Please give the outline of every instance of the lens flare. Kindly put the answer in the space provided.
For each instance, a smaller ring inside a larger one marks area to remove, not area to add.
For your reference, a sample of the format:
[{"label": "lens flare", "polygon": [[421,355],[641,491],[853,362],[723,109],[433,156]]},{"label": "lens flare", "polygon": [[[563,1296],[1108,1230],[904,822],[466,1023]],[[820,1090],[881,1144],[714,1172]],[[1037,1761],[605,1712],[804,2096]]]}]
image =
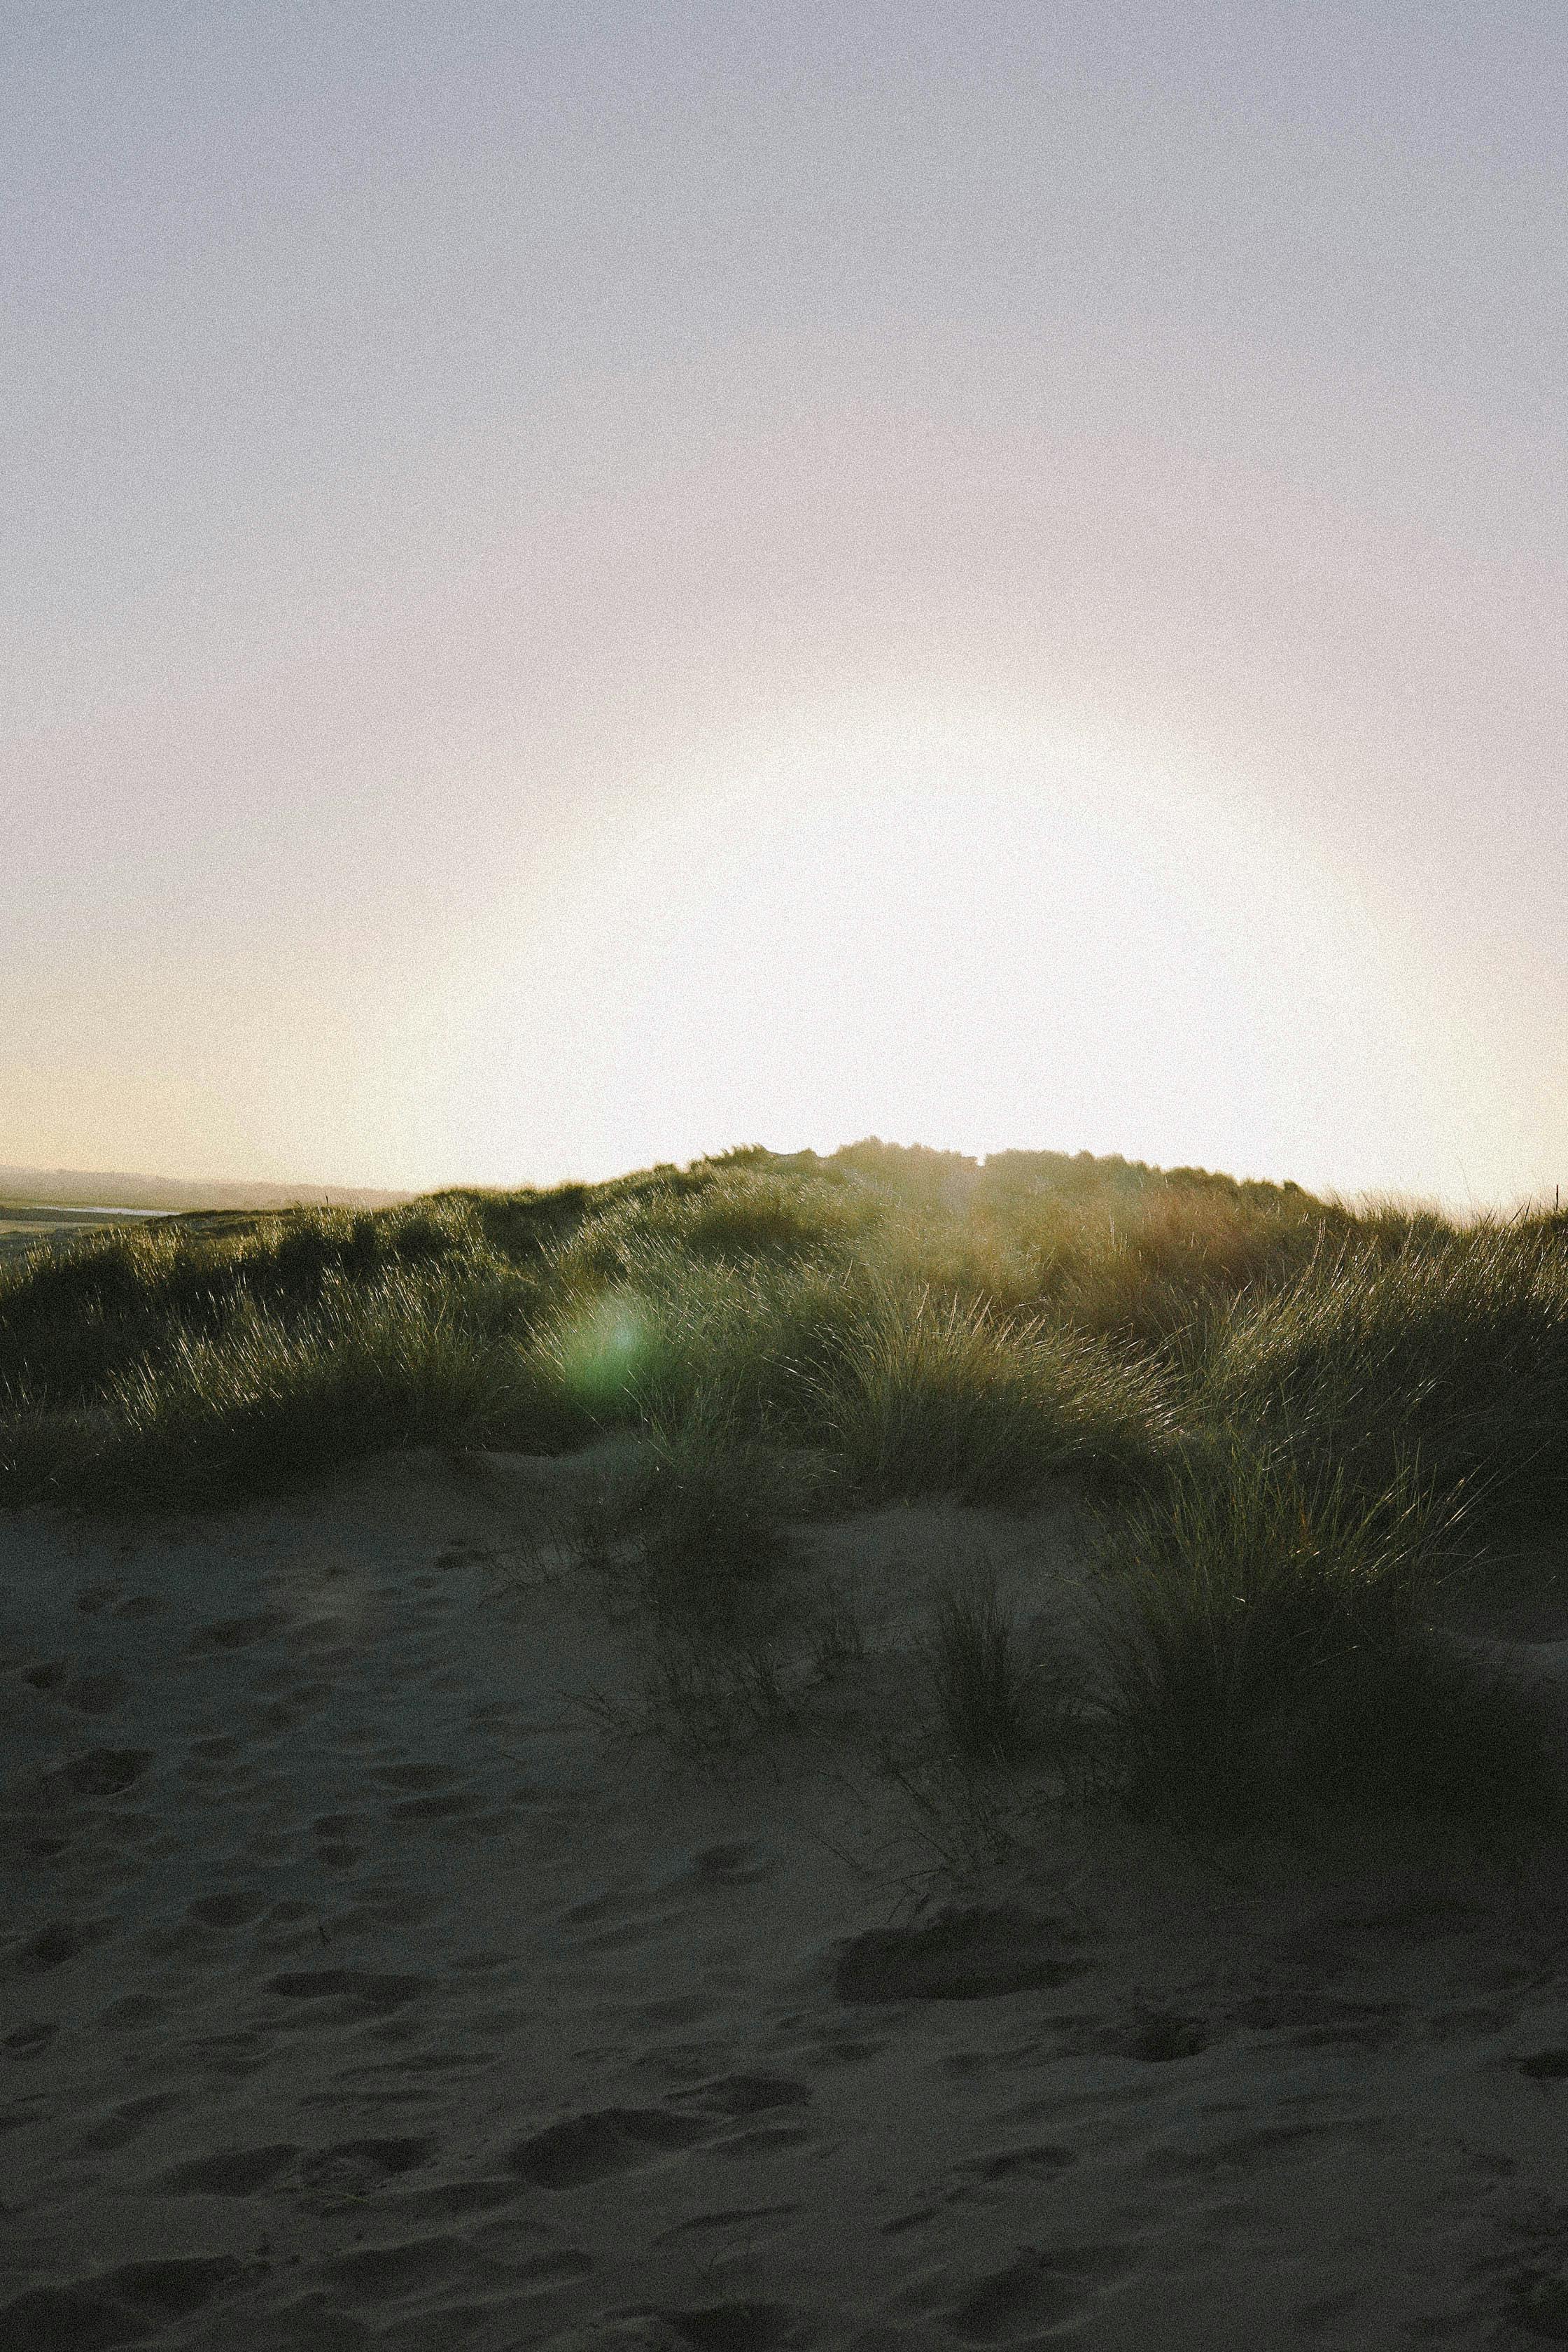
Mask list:
[{"label": "lens flare", "polygon": [[561,1336],[560,1365],[567,1390],[584,1408],[595,1412],[608,1407],[633,1387],[652,1359],[655,1339],[653,1320],[644,1307],[628,1293],[616,1292],[596,1298],[574,1318]]}]

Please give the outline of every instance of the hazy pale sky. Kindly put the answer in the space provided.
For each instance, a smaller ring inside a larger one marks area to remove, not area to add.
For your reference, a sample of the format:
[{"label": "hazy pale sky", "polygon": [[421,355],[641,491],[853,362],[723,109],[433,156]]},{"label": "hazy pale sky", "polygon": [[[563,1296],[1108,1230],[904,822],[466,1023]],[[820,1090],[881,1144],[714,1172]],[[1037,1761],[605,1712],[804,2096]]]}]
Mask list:
[{"label": "hazy pale sky", "polygon": [[0,1161],[409,1185],[598,1174],[751,1140],[824,1149],[866,1132],[946,1146],[1087,1148],[1333,1185],[1501,1201],[1568,1178],[1568,17],[1560,0],[840,1],[815,5],[410,0],[13,0],[0,9],[4,698],[0,812]]}]

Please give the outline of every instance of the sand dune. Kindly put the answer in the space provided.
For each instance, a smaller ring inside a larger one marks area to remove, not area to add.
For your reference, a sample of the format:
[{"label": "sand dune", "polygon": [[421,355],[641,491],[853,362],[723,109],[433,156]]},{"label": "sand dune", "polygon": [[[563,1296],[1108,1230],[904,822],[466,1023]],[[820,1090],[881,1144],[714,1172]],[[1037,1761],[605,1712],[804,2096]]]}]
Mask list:
[{"label": "sand dune", "polygon": [[[1297,1858],[1185,1855],[1108,1819],[1039,1808],[1033,1833],[1009,1854],[965,1832],[962,1805],[878,1765],[909,1719],[910,1601],[967,1548],[1048,1619],[1083,1571],[1083,1537],[1068,1505],[1026,1517],[902,1507],[803,1535],[805,1616],[849,1592],[866,1633],[864,1658],[818,1656],[796,1723],[712,1759],[680,1760],[635,1732],[647,1637],[594,1578],[565,1574],[557,1537],[573,1494],[615,1468],[604,1453],[567,1462],[495,1457],[462,1472],[431,1456],[369,1466],[305,1501],[110,1529],[38,1511],[0,1518],[1,1836],[9,1891],[0,1926],[0,2344],[26,2352],[130,2345],[742,2352],[798,2347],[1335,2347],[1568,2341],[1568,1887],[1552,1860],[1406,1850]],[[1568,1620],[1539,1607],[1510,1649],[1545,1675],[1568,1672]]]}]

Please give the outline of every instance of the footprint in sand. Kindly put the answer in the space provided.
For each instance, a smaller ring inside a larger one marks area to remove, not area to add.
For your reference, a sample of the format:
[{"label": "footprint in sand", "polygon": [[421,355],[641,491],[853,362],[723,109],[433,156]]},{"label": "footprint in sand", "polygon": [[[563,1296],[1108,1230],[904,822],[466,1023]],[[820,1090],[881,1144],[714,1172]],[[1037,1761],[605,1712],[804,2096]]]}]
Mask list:
[{"label": "footprint in sand", "polygon": [[12,2058],[24,2059],[37,2055],[54,2040],[59,2030],[57,2021],[40,2021],[14,2030],[4,2036],[4,2048]]},{"label": "footprint in sand", "polygon": [[1514,2060],[1516,2070],[1531,2079],[1542,2081],[1558,2081],[1568,2077],[1568,2048],[1551,2048]]},{"label": "footprint in sand", "polygon": [[687,1883],[713,1887],[755,1884],[772,1875],[778,1865],[758,1839],[742,1838],[712,1843],[695,1851],[685,1864],[673,1874],[672,1884]]},{"label": "footprint in sand", "polygon": [[155,1750],[105,1748],[90,1749],[48,1776],[85,1798],[104,1798],[121,1795],[137,1782],[155,1759]]},{"label": "footprint in sand", "polygon": [[728,2116],[749,2116],[762,2112],[809,2105],[812,2097],[809,2085],[795,2078],[762,2073],[740,2073],[716,2077],[673,2095],[672,2104],[697,2105]]},{"label": "footprint in sand", "polygon": [[187,1651],[197,1653],[211,1651],[230,1651],[251,1646],[281,1631],[288,1621],[282,1612],[264,1611],[212,1622],[195,1629],[186,1645]]},{"label": "footprint in sand", "polygon": [[267,2187],[289,2167],[300,2152],[295,2144],[279,2142],[253,2147],[218,2149],[175,2166],[160,2177],[154,2186],[165,2195],[247,2197]]},{"label": "footprint in sand", "polygon": [[38,1975],[62,1966],[85,1950],[112,1936],[118,1923],[109,1916],[87,1920],[57,1920],[48,1922],[14,1948],[10,1956],[10,1969],[19,1975]]},{"label": "footprint in sand", "polygon": [[1125,2054],[1144,2063],[1165,2063],[1201,2054],[1209,2045],[1210,2036],[1203,2021],[1173,2013],[1161,2012],[1148,2016],[1125,2043]]},{"label": "footprint in sand", "polygon": [[706,2118],[672,2114],[667,2109],[615,2107],[565,2118],[516,2143],[504,2158],[510,2169],[535,2186],[556,2191],[575,2188],[655,2161],[658,2158],[710,2137],[712,2126]]},{"label": "footprint in sand", "polygon": [[1065,1932],[1058,1923],[1018,1908],[948,1910],[922,1927],[870,1929],[838,1947],[834,1981],[840,2000],[855,2003],[918,2000],[976,2000],[1061,1984],[1086,1965],[1065,1951]]},{"label": "footprint in sand", "polygon": [[94,2274],[89,2282],[30,2290],[0,2309],[0,2341],[36,2352],[97,2352],[97,2347],[144,2340],[151,2332],[195,2315],[245,2276],[245,2266],[233,2257],[215,2256],[135,2263]]},{"label": "footprint in sand", "polygon": [[[666,2106],[655,2108],[608,2108],[563,2119],[515,2145],[505,2158],[510,2169],[535,2185],[552,2189],[571,2189],[658,2160],[659,2157],[705,2142],[725,2158],[741,2158],[802,2143],[813,2136],[808,2126],[772,2119],[811,2104],[810,2086],[791,2077],[749,2072],[715,2077],[674,2095]],[[771,2119],[738,2132],[730,2127],[760,2116]]]},{"label": "footprint in sand", "polygon": [[470,2247],[460,2238],[445,2233],[403,2243],[367,2248],[338,2256],[326,2266],[336,2289],[352,2302],[380,2302],[427,2292],[461,2273],[467,2284],[481,2269]]},{"label": "footprint in sand", "polygon": [[316,1858],[329,1868],[351,1868],[365,1858],[370,1847],[360,1842],[373,1827],[370,1816],[358,1812],[335,1812],[318,1816],[310,1825]]},{"label": "footprint in sand", "polygon": [[389,1818],[396,1822],[439,1821],[457,1818],[475,1811],[481,1801],[472,1792],[458,1789],[405,1799],[388,1807]]},{"label": "footprint in sand", "polygon": [[545,2352],[772,2352],[797,2338],[796,2314],[786,2306],[755,2302],[730,2302],[686,2310],[645,2311],[607,2316],[550,2339]]},{"label": "footprint in sand", "polygon": [[779,2203],[703,2211],[687,2217],[663,2230],[654,2241],[655,2245],[677,2244],[693,2240],[742,2230],[751,2241],[761,2223],[792,2218],[803,2210],[797,2200]]},{"label": "footprint in sand", "polygon": [[1125,2268],[1125,2258],[1117,2249],[1082,2248],[1047,2253],[1023,2248],[1008,2264],[977,2281],[944,2315],[949,2331],[963,2342],[988,2344],[1026,2340],[1080,2314],[1092,2298],[1094,2285]]},{"label": "footprint in sand", "polygon": [[99,1581],[81,1588],[78,1594],[76,1604],[79,1613],[89,1615],[96,1614],[123,1596],[123,1587],[117,1582]]},{"label": "footprint in sand", "polygon": [[78,2152],[106,2153],[116,2151],[139,2135],[150,2120],[182,2105],[182,2099],[176,2093],[152,2094],[120,2105],[112,2113],[80,2137]]},{"label": "footprint in sand", "polygon": [[956,2168],[958,2174],[986,2183],[1016,2179],[1052,2179],[1079,2162],[1077,2151],[1058,2144],[1032,2144],[998,2149],[964,2161]]},{"label": "footprint in sand", "polygon": [[429,1976],[380,1976],[370,1969],[286,1969],[267,1986],[270,1992],[279,1992],[287,2001],[306,2001],[324,2007],[331,2001],[342,2001],[358,2015],[384,2018],[430,1990]]}]

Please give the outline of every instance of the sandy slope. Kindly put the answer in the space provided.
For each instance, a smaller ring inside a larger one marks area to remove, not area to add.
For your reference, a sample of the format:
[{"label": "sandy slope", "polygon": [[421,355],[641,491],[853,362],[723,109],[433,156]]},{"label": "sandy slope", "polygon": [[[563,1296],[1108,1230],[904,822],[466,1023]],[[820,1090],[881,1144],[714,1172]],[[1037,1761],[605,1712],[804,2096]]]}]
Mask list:
[{"label": "sandy slope", "polygon": [[[660,2352],[1048,2344],[1104,2347],[1523,2346],[1568,2338],[1568,1886],[1558,1860],[1387,1855],[1217,1867],[1098,1821],[1045,1816],[1021,1855],[989,1862],[877,1769],[875,1743],[910,1721],[910,1596],[976,1546],[1047,1615],[1081,1566],[1073,1517],[894,1510],[811,1535],[802,1592],[853,1587],[869,1645],[804,1699],[805,1723],[704,1767],[625,1736],[624,1703],[647,1668],[642,1634],[551,1549],[564,1497],[605,1465],[495,1459],[465,1475],[431,1458],[367,1468],[307,1502],[117,1531],[31,1513],[0,1518],[1,1841],[8,1889],[0,1925],[0,2343],[16,2352],[117,2346],[609,2347]],[[1568,1660],[1568,1616],[1543,1602],[1509,1635],[1545,1672]],[[595,1690],[624,1704],[621,1723],[565,1700]]]}]

